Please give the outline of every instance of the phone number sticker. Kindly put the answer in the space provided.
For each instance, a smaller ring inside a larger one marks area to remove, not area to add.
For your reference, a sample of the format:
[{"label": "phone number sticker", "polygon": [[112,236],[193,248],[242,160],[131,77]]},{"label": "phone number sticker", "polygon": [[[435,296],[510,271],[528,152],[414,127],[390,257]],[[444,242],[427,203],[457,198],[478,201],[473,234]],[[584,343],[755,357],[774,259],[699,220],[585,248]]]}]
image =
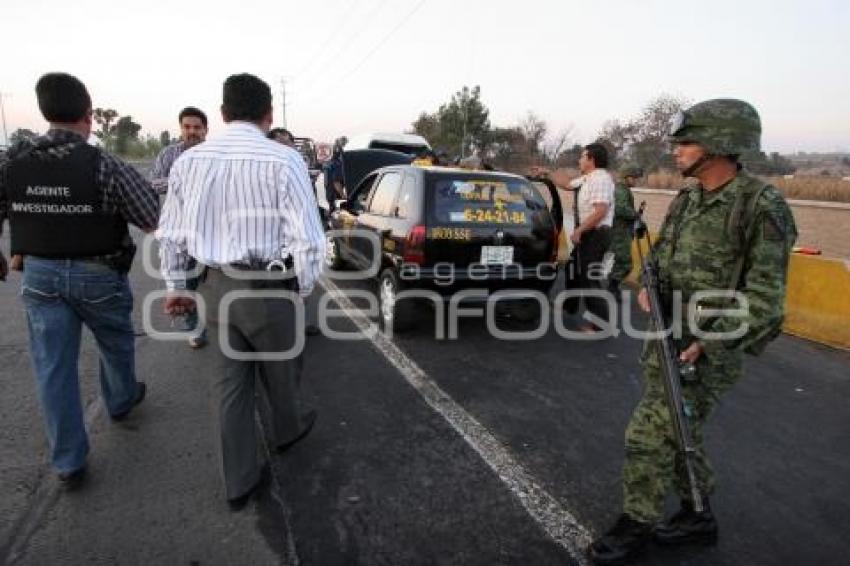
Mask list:
[{"label": "phone number sticker", "polygon": [[527,217],[525,212],[521,212],[495,209],[465,209],[463,213],[463,221],[475,223],[518,224],[527,224]]}]

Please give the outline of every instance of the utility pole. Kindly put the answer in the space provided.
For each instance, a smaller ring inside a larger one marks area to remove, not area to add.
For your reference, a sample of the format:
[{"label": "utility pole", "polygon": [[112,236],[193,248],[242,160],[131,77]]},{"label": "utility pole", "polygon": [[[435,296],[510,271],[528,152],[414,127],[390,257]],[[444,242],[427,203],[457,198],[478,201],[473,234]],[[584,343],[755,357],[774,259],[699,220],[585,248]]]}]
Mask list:
[{"label": "utility pole", "polygon": [[2,117],[2,122],[4,137],[4,142],[7,147],[9,144],[9,139],[8,135],[6,122],[5,111],[4,98],[11,95],[6,93],[0,92],[0,117]]},{"label": "utility pole", "polygon": [[282,100],[281,109],[282,107],[282,127],[287,129],[286,108],[287,105],[286,100],[286,80],[283,78],[281,78]]}]

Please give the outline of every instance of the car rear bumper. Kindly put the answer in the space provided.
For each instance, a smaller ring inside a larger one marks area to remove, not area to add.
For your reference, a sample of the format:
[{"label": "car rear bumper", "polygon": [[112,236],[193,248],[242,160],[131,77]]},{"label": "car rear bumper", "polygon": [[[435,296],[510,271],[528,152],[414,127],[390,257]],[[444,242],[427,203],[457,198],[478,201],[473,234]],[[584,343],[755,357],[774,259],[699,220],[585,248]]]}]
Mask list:
[{"label": "car rear bumper", "polygon": [[505,290],[519,291],[524,290],[539,291],[547,295],[557,276],[557,266],[553,264],[542,264],[533,268],[517,266],[480,266],[482,269],[472,270],[458,268],[450,270],[448,264],[445,269],[439,267],[414,269],[404,265],[399,271],[399,278],[406,288],[415,288],[435,291],[442,295],[450,295],[462,291],[473,289],[482,289],[490,293]]}]

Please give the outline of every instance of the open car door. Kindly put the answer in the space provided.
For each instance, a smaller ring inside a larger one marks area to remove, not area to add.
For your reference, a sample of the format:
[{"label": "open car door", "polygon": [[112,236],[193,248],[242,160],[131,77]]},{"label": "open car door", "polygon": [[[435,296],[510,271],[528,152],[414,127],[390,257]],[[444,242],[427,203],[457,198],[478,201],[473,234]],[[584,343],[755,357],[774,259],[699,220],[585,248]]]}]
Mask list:
[{"label": "open car door", "polygon": [[357,197],[354,192],[365,178],[372,172],[385,166],[410,164],[414,158],[409,155],[395,151],[379,149],[362,149],[358,150],[344,151],[342,156],[344,183],[349,201]]},{"label": "open car door", "polygon": [[536,187],[545,186],[546,191],[541,191],[548,205],[553,217],[559,236],[563,229],[563,207],[558,189],[550,179],[541,177],[527,176],[526,178],[533,183]]}]

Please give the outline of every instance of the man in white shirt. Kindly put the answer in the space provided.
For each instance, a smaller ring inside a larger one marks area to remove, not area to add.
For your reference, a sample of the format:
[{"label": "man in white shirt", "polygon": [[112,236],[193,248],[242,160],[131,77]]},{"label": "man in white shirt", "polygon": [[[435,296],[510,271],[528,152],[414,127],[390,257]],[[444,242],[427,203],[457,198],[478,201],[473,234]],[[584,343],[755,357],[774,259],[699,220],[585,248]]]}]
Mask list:
[{"label": "man in white shirt", "polygon": [[[612,177],[606,169],[608,165],[608,151],[602,144],[592,143],[583,148],[578,164],[582,176],[571,180],[564,170],[549,171],[542,168],[534,168],[533,175],[548,175],[556,185],[575,191],[576,206],[574,207],[575,227],[571,235],[571,240],[574,245],[568,269],[576,269],[576,276],[570,288],[595,290],[602,289],[602,263],[611,241],[611,227],[613,223],[615,186]],[[587,296],[583,298],[586,310],[607,322],[609,314],[607,301],[599,297]],[[588,321],[579,326],[580,330],[587,332],[599,331],[598,325]]]},{"label": "man in white shirt", "polygon": [[[304,339],[295,335],[304,329],[296,325],[295,312],[301,301],[292,300],[291,290],[309,296],[321,269],[325,240],[307,170],[299,152],[265,137],[272,120],[272,96],[268,84],[249,74],[231,76],[224,82],[222,114],[226,127],[222,134],[184,152],[172,168],[157,237],[160,242],[161,269],[169,292],[165,305],[166,314],[179,315],[195,309],[194,300],[178,293],[185,285],[190,257],[206,268],[199,292],[204,301],[211,345],[224,370],[215,383],[219,402],[222,466],[227,499],[233,511],[243,508],[269,479],[268,466],[257,449],[255,414],[255,382],[259,382],[269,403],[274,445],[280,453],[308,435],[316,419],[315,411],[304,410],[299,397],[300,359],[271,360],[269,356],[290,350]],[[219,314],[221,303],[243,293]]]}]

